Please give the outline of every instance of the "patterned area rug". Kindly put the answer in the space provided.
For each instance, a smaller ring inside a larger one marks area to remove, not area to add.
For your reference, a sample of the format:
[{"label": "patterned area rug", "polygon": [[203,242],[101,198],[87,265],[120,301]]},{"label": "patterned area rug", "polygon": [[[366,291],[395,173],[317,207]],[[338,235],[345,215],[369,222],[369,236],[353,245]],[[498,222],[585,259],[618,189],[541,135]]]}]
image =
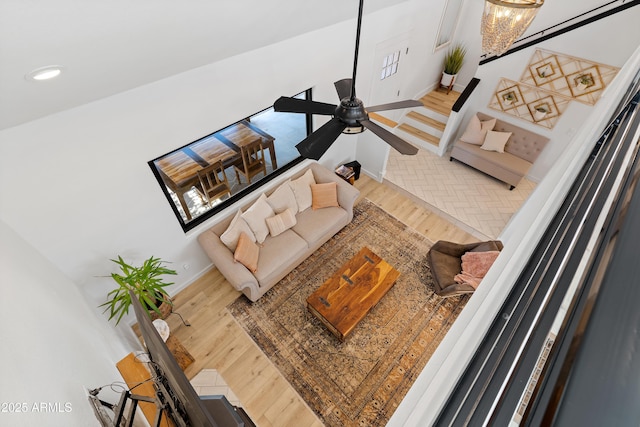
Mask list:
[{"label": "patterned area rug", "polygon": [[[333,426],[381,426],[385,425],[468,300],[468,296],[443,299],[434,294],[431,275],[425,260],[431,242],[369,201],[364,200],[356,205],[352,222],[320,248],[259,300],[253,304],[242,295],[228,307],[229,311],[326,425]],[[312,293],[343,264],[365,246],[394,266],[401,273],[396,283],[342,344],[306,309],[306,298]]]}]

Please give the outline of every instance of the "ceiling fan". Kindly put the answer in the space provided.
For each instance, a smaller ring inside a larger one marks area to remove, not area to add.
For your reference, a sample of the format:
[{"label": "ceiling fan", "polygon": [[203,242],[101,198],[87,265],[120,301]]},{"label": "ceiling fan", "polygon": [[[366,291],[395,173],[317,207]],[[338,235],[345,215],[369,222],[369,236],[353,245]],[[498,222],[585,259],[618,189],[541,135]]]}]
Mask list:
[{"label": "ceiling fan", "polygon": [[340,101],[339,105],[318,102],[310,100],[287,97],[280,97],[274,104],[274,111],[284,112],[327,115],[334,116],[330,120],[295,146],[304,158],[308,158],[318,160],[329,148],[335,141],[341,133],[361,133],[367,128],[400,153],[408,155],[414,155],[418,152],[417,148],[375,123],[369,120],[368,112],[373,112],[422,106],[422,102],[415,100],[408,100],[390,103],[369,107],[365,107],[362,101],[356,97],[355,83],[364,0],[360,0],[357,25],[353,72],[352,78],[343,79],[334,83]]}]

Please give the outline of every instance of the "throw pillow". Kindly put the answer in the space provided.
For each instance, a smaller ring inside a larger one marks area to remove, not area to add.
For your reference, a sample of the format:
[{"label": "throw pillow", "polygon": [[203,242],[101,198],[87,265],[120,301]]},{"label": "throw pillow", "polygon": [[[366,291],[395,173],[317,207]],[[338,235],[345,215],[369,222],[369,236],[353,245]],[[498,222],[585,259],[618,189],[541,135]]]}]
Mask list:
[{"label": "throw pillow", "polygon": [[259,248],[257,244],[251,240],[249,236],[246,233],[242,232],[239,237],[238,244],[234,254],[234,261],[239,262],[249,269],[254,274],[257,270],[259,255]]},{"label": "throw pillow", "polygon": [[263,193],[254,203],[251,207],[244,212],[241,216],[247,223],[255,236],[257,243],[263,243],[269,233],[269,230],[266,224],[266,218],[276,215],[268,203],[266,195]]},{"label": "throw pillow", "polygon": [[223,233],[220,237],[221,240],[232,252],[236,250],[239,238],[241,232],[245,232],[254,243],[256,240],[254,233],[246,222],[241,216],[242,213],[239,209],[238,211],[228,227]]},{"label": "throw pillow", "polygon": [[294,213],[290,209],[286,209],[285,211],[272,217],[266,219],[267,225],[272,236],[276,236],[282,233],[297,224],[297,220]]},{"label": "throw pillow", "polygon": [[337,182],[328,182],[330,183],[315,184],[311,185],[312,201],[312,209],[317,209],[329,207],[335,207],[339,206],[337,199]]},{"label": "throw pillow", "polygon": [[505,132],[489,131],[481,148],[488,151],[495,151],[500,153],[504,153],[504,148],[509,139],[512,134],[511,132]]},{"label": "throw pillow", "polygon": [[481,129],[486,132],[491,131],[493,130],[496,124],[497,120],[497,119],[494,118],[489,120],[481,122]]},{"label": "throw pillow", "polygon": [[481,122],[475,114],[471,119],[464,133],[460,138],[461,141],[476,145],[482,145],[483,142],[486,135],[486,131],[483,131]]},{"label": "throw pillow", "polygon": [[311,184],[315,184],[315,179],[311,170],[309,169],[300,177],[291,181],[290,181],[289,185],[293,191],[297,204],[298,208],[298,212],[301,212],[312,206]]},{"label": "throw pillow", "polygon": [[267,201],[273,209],[276,214],[283,213],[286,209],[290,209],[294,215],[298,212],[298,206],[293,191],[290,185],[290,180],[288,180],[280,185],[272,194],[267,197]]}]

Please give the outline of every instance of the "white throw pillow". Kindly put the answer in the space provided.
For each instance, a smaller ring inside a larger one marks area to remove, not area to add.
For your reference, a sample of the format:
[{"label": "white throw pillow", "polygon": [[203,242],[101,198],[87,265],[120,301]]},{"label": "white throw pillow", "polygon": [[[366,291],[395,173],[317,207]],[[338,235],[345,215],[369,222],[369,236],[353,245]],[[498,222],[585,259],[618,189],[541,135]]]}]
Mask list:
[{"label": "white throw pillow", "polygon": [[497,119],[494,118],[489,120],[481,122],[481,127],[482,131],[486,132],[491,131],[493,130],[496,124],[497,120]]},{"label": "white throw pillow", "polygon": [[281,213],[274,216],[266,219],[267,225],[272,236],[276,236],[282,233],[292,227],[296,225],[297,221],[295,214],[289,209],[287,209]]},{"label": "white throw pillow", "polygon": [[478,115],[473,115],[464,133],[460,138],[461,141],[471,144],[478,145],[482,145],[487,131],[484,131],[483,132],[481,122],[477,116]]},{"label": "white throw pillow", "polygon": [[311,185],[316,183],[311,169],[310,169],[297,179],[292,180],[289,184],[294,194],[298,208],[298,212],[302,212],[312,206],[312,200]]},{"label": "white throw pillow", "polygon": [[269,230],[266,224],[266,219],[275,215],[274,211],[268,203],[266,195],[263,193],[254,203],[251,207],[244,212],[241,216],[247,223],[253,232],[258,243],[262,244],[269,234]]},{"label": "white throw pillow", "polygon": [[255,235],[249,226],[246,222],[241,216],[242,212],[238,210],[227,229],[225,231],[220,237],[221,240],[232,252],[235,251],[238,243],[239,237],[242,232],[246,233],[249,238],[254,242],[256,241]]},{"label": "white throw pillow", "polygon": [[298,212],[298,205],[294,193],[290,185],[290,180],[288,180],[280,185],[272,194],[267,197],[267,201],[277,215],[278,214],[284,212],[285,210],[290,209],[294,215]]},{"label": "white throw pillow", "polygon": [[500,153],[504,153],[504,148],[509,138],[513,134],[510,132],[505,132],[489,131],[486,136],[485,141],[481,148],[488,151],[495,151]]},{"label": "white throw pillow", "polygon": [[463,134],[460,138],[461,141],[471,144],[476,145],[482,145],[486,137],[487,132],[493,130],[497,121],[496,118],[484,121],[480,121],[477,115],[473,115]]}]

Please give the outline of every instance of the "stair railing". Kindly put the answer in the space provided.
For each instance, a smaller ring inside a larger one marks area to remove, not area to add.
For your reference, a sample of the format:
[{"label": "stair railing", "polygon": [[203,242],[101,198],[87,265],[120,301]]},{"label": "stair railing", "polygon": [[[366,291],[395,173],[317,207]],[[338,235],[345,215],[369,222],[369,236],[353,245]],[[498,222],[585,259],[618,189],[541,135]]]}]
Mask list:
[{"label": "stair railing", "polygon": [[448,147],[454,140],[457,134],[461,122],[464,116],[464,112],[466,111],[467,102],[481,80],[474,77],[465,88],[456,102],[452,107],[452,111],[448,119],[438,146],[438,154],[440,157],[444,156],[447,151]]}]

